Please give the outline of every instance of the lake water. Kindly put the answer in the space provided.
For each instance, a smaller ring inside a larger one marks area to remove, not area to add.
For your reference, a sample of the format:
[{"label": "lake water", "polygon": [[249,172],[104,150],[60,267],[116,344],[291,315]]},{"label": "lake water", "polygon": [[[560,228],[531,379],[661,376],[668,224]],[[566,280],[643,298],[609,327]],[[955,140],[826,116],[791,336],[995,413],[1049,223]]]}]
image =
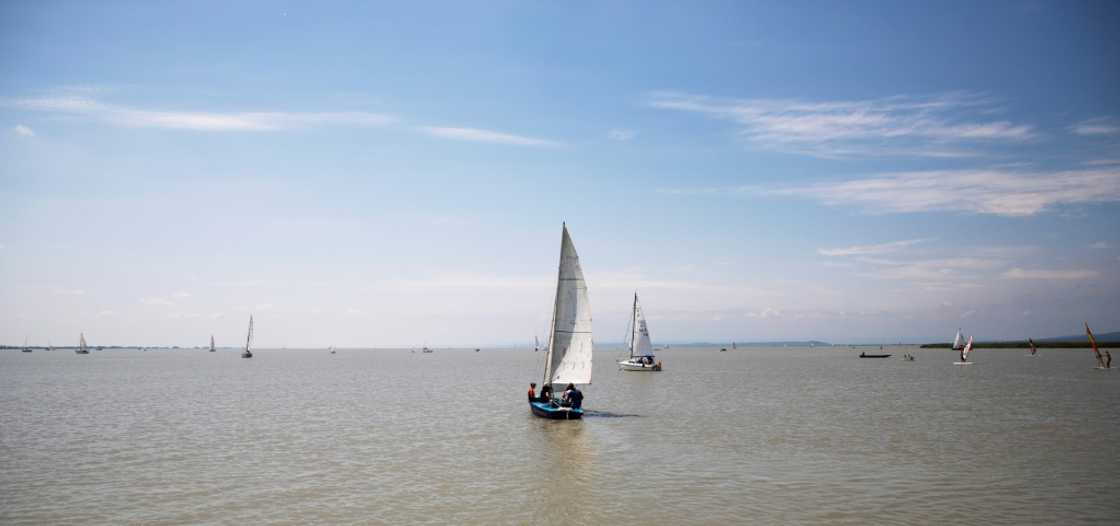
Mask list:
[{"label": "lake water", "polygon": [[[104,351],[81,357],[70,351],[0,352],[0,524],[258,524],[262,523],[413,524],[641,523],[646,524],[1027,524],[1115,523],[1120,520],[1120,413],[1120,370],[1094,371],[1090,350],[1043,350],[1034,358],[1020,350],[977,350],[971,367],[952,366],[957,354],[946,350],[889,349],[895,357],[869,361],[846,349],[756,349],[732,351],[676,348],[660,352],[664,373],[617,372],[613,362],[621,354],[608,349],[596,352],[594,383],[586,389],[584,421],[548,421],[531,416],[524,398],[528,381],[539,381],[544,354],[522,350],[444,351],[428,354],[397,350],[286,351],[261,349],[251,361],[232,351]],[[917,355],[915,363],[899,359],[902,351]]]}]

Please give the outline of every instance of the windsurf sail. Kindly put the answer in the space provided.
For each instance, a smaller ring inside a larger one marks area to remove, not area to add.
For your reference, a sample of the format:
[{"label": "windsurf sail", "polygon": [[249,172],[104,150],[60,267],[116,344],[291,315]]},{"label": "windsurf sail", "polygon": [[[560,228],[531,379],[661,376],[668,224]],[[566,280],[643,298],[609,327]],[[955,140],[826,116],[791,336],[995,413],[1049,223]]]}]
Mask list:
[{"label": "windsurf sail", "polygon": [[1028,338],[1028,342],[1030,347],[1030,353],[1031,355],[1035,355],[1037,353],[1037,349],[1035,343],[1034,343],[1032,338]]},{"label": "windsurf sail", "polygon": [[1085,323],[1085,327],[1088,339],[1091,345],[1092,350],[1096,358],[1098,365],[1099,366],[1103,367],[1103,359],[1101,354],[1098,348],[1095,338],[1086,322]]}]

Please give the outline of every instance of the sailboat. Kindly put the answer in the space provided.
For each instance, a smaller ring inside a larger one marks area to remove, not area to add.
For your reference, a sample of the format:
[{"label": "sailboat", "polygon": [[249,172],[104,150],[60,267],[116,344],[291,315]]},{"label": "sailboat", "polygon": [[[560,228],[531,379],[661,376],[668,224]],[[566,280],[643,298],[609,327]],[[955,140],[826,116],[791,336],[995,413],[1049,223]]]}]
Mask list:
[{"label": "sailboat", "polygon": [[215,341],[213,335],[211,335],[210,341],[209,352],[216,352]]},{"label": "sailboat", "polygon": [[967,361],[967,356],[971,351],[973,344],[973,339],[971,335],[967,341],[966,345],[960,350],[960,361],[954,363],[954,365],[970,365],[974,363]]},{"label": "sailboat", "polygon": [[957,332],[952,346],[952,350],[959,351],[964,348],[964,342],[960,327]]},{"label": "sailboat", "polygon": [[1033,342],[1033,338],[1028,338],[1028,342],[1030,350],[1030,354],[1027,356],[1036,356],[1037,354],[1037,349],[1035,343]]},{"label": "sailboat", "polygon": [[81,333],[80,338],[79,348],[75,350],[75,354],[82,354],[86,355],[90,354],[89,348],[87,343],[84,337],[84,333]]},{"label": "sailboat", "polygon": [[253,315],[250,316],[247,339],[245,346],[241,355],[242,358],[252,358],[251,345],[253,337]]},{"label": "sailboat", "polygon": [[1106,356],[1103,356],[1099,350],[1095,338],[1086,322],[1085,325],[1086,332],[1097,362],[1096,369],[1104,370],[1111,369],[1111,355],[1106,350]]},{"label": "sailboat", "polygon": [[563,389],[569,384],[591,384],[593,342],[592,337],[592,321],[586,285],[578,256],[565,224],[563,227],[557,285],[550,333],[543,376],[541,398],[530,400],[530,408],[533,414],[540,417],[554,419],[580,419],[584,412],[582,407],[571,407],[560,404],[553,396],[557,388]]},{"label": "sailboat", "polygon": [[534,337],[534,352],[539,352],[540,348],[539,338],[535,336]]},{"label": "sailboat", "polygon": [[735,350],[737,349],[736,342],[733,341],[732,344],[731,350]]},{"label": "sailboat", "polygon": [[25,341],[24,345],[22,349],[22,352],[27,353],[33,352],[33,351],[28,345],[27,339],[25,336]]},{"label": "sailboat", "polygon": [[655,362],[651,341],[648,330],[647,324],[638,301],[637,293],[635,292],[632,313],[631,330],[628,336],[630,354],[628,359],[617,363],[621,370],[632,371],[662,371],[660,361]]},{"label": "sailboat", "polygon": [[333,346],[333,345],[329,347],[329,353],[332,354],[336,354],[336,352]]}]

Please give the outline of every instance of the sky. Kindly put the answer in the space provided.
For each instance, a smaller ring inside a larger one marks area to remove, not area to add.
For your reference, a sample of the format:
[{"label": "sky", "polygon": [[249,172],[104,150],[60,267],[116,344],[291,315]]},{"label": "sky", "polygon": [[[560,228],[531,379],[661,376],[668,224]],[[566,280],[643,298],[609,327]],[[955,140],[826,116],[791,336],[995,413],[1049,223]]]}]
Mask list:
[{"label": "sky", "polygon": [[818,339],[837,343],[949,341],[958,328],[980,340],[1075,335],[1086,321],[1098,332],[1120,330],[1120,42],[1120,5],[1114,2],[400,2],[42,2],[0,2],[0,343],[74,345],[82,331],[92,345],[205,345],[240,345],[252,313],[259,346],[434,346],[523,345],[549,334],[562,222],[567,222],[587,277],[597,341],[622,341],[637,291],[655,343]]}]

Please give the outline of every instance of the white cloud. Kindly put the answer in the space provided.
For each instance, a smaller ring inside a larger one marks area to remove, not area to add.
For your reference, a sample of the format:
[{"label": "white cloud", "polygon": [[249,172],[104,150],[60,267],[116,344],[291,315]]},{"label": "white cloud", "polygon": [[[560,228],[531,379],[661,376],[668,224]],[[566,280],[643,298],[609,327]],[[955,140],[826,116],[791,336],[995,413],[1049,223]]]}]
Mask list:
[{"label": "white cloud", "polygon": [[925,241],[924,239],[913,239],[870,245],[859,245],[833,249],[818,249],[818,254],[831,257],[841,256],[872,255],[894,252],[906,247]]},{"label": "white cloud", "polygon": [[19,124],[12,128],[15,134],[26,137],[33,137],[37,134],[29,127],[23,124]]},{"label": "white cloud", "polygon": [[483,129],[458,127],[439,127],[428,126],[416,128],[420,131],[432,136],[455,140],[524,146],[545,147],[555,147],[562,146],[562,143],[551,140],[511,134]]},{"label": "white cloud", "polygon": [[174,305],[174,302],[166,298],[158,297],[144,297],[139,300],[139,303],[146,305],[159,306],[170,306]]},{"label": "white cloud", "polygon": [[661,91],[650,96],[649,104],[655,108],[692,112],[737,123],[741,137],[759,148],[826,158],[879,157],[968,157],[978,153],[966,147],[991,142],[1022,142],[1034,138],[1035,132],[1032,126],[983,118],[994,106],[990,100],[971,94],[953,93],[932,97],[903,97],[848,101],[809,101],[797,99],[731,99]]},{"label": "white cloud", "polygon": [[204,131],[270,131],[331,126],[351,126],[358,127],[379,126],[391,123],[395,119],[385,115],[363,112],[220,112],[194,111],[154,110],[102,103],[94,99],[79,97],[44,97],[19,99],[5,104],[28,110],[86,115],[118,126],[159,128]]},{"label": "white cloud", "polygon": [[762,310],[755,312],[747,312],[744,317],[751,318],[766,319],[780,317],[783,313],[775,308],[767,307]]},{"label": "white cloud", "polygon": [[1045,280],[1076,280],[1093,278],[1097,276],[1099,272],[1092,270],[1033,270],[1016,267],[1007,271],[1003,274],[1003,278],[1014,279]]},{"label": "white cloud", "polygon": [[1099,118],[1088,119],[1070,126],[1070,131],[1076,134],[1085,136],[1098,135],[1111,135],[1120,133],[1120,126],[1114,124],[1110,118],[1104,117]]},{"label": "white cloud", "polygon": [[623,129],[611,129],[608,133],[608,139],[615,141],[628,141],[632,139],[636,136],[637,132],[633,130]]},{"label": "white cloud", "polygon": [[830,205],[843,206],[858,206],[871,213],[951,211],[1008,216],[1029,216],[1058,205],[1082,203],[1120,201],[1120,169],[1077,170],[1043,173],[1024,173],[996,170],[961,170],[894,173],[861,179],[764,190],[759,193],[766,195],[795,196],[812,198]]},{"label": "white cloud", "polygon": [[1090,248],[1097,249],[1107,249],[1112,247],[1108,242],[1104,241],[1097,241],[1097,242],[1090,244]]}]

